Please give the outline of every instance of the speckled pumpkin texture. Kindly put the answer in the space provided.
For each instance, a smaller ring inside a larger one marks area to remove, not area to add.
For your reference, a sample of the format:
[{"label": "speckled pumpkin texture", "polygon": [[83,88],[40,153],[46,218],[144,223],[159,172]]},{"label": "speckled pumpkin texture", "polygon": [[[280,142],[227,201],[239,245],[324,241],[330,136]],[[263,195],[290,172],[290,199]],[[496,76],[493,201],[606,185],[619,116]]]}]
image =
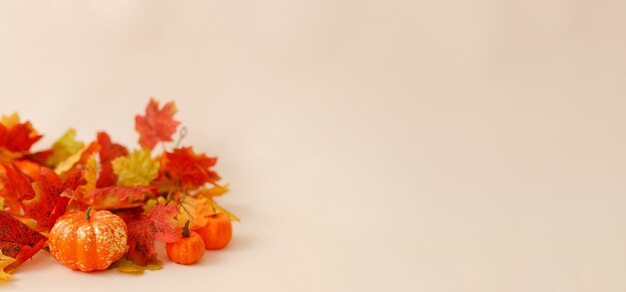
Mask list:
[{"label": "speckled pumpkin texture", "polygon": [[127,228],[125,222],[118,216],[103,210],[103,211],[90,211],[90,219],[86,219],[86,212],[78,212],[70,213],[60,217],[50,232],[49,239],[50,251],[53,257],[61,263],[75,270],[80,270],[85,272],[101,270],[105,270],[114,262],[120,259],[127,252]]}]

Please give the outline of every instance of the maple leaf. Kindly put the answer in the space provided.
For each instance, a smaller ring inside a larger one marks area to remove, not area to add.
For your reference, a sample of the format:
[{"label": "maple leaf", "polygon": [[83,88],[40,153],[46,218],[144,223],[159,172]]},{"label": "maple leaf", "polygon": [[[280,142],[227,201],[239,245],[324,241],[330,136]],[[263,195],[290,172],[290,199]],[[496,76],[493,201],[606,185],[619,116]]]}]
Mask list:
[{"label": "maple leaf", "polygon": [[189,229],[193,229],[192,230],[200,228],[206,225],[209,220],[209,216],[215,214],[215,209],[209,204],[207,199],[203,198],[194,198],[190,196],[183,196],[179,205],[179,214],[177,217],[178,222],[181,227],[185,225],[186,221],[189,221]]},{"label": "maple leaf", "polygon": [[161,261],[157,259],[153,259],[148,262],[145,266],[141,266],[137,264],[132,261],[122,258],[111,266],[111,268],[117,268],[119,272],[135,274],[142,274],[146,270],[154,271],[162,269],[163,265]]},{"label": "maple leaf", "polygon": [[37,221],[36,229],[39,231],[48,231],[54,224],[57,218],[64,214],[70,196],[61,196],[61,194],[67,191],[72,192],[83,182],[83,177],[84,173],[81,171],[74,172],[68,175],[64,182],[56,173],[50,169],[42,167],[39,180],[32,184],[35,195],[32,199],[22,201],[22,206],[26,215],[31,218]]},{"label": "maple leaf", "polygon": [[214,214],[222,214],[227,217],[230,221],[233,221],[240,222],[240,219],[232,213],[226,209],[220,206],[214,199],[209,198],[208,197],[207,202],[209,205],[214,210]]},{"label": "maple leaf", "polygon": [[85,169],[87,162],[92,155],[100,149],[100,145],[94,141],[89,144],[81,149],[58,164],[55,169],[55,172],[61,175],[75,171]]},{"label": "maple leaf", "polygon": [[227,193],[230,189],[230,188],[229,184],[222,185],[216,184],[215,183],[213,187],[209,189],[203,188],[198,191],[196,195],[205,197],[210,198],[221,196]]},{"label": "maple leaf", "polygon": [[16,259],[4,255],[0,249],[0,280],[6,280],[11,278],[12,276],[11,274],[6,272],[5,269],[8,266],[16,262]]},{"label": "maple leaf", "polygon": [[96,155],[95,153],[86,161],[86,168],[85,172],[84,179],[86,183],[82,185],[77,188],[77,194],[82,197],[88,193],[96,187],[97,175],[98,167],[97,162],[95,157]]},{"label": "maple leaf", "polygon": [[113,187],[100,188],[91,190],[85,198],[86,203],[96,209],[103,209],[112,210],[138,207],[142,206],[147,199],[155,197],[157,188],[152,186],[111,186]]},{"label": "maple leaf", "polygon": [[177,110],[174,102],[169,102],[164,105],[163,108],[159,109],[159,102],[152,97],[145,111],[145,116],[137,115],[135,119],[136,126],[135,127],[140,135],[139,144],[143,147],[153,150],[158,142],[169,142],[173,141],[172,137],[180,123],[172,118],[177,111]]},{"label": "maple leaf", "polygon": [[3,211],[0,211],[0,251],[5,255],[16,259],[16,261],[6,267],[10,271],[16,268],[35,254],[42,248],[46,239],[45,237],[25,224]]},{"label": "maple leaf", "polygon": [[149,261],[156,258],[155,247],[155,241],[172,242],[178,240],[178,235],[176,231],[177,222],[174,218],[178,212],[175,205],[158,204],[149,211],[147,215],[135,216],[121,216],[126,221],[128,229],[128,239],[129,251],[126,257],[139,265],[143,266],[147,265]]},{"label": "maple leaf", "polygon": [[214,183],[220,179],[219,174],[209,169],[217,163],[217,157],[208,157],[204,154],[195,154],[191,147],[184,147],[182,148],[174,149],[173,152],[166,152],[161,156],[160,160],[163,165],[161,170],[162,174],[162,180],[170,180],[176,185],[178,181],[184,188],[197,188],[209,182]]},{"label": "maple leaf", "polygon": [[97,141],[101,146],[99,153],[101,169],[96,186],[99,188],[106,187],[114,185],[117,181],[117,176],[113,173],[112,161],[119,157],[128,155],[128,150],[123,146],[112,142],[109,136],[106,132],[99,132],[97,135]]},{"label": "maple leaf", "polygon": [[112,161],[113,171],[118,177],[118,184],[127,186],[140,185],[147,185],[158,176],[159,168],[159,162],[154,160],[149,156],[151,155],[150,151],[146,149],[134,151],[129,157],[119,157]]},{"label": "maple leaf", "polygon": [[63,161],[72,155],[84,148],[85,144],[82,142],[75,140],[76,132],[74,129],[70,129],[65,133],[53,144],[52,149],[53,153],[48,159],[47,163],[52,166],[56,166]]},{"label": "maple leaf", "polygon": [[28,200],[32,199],[35,195],[32,189],[31,184],[31,179],[18,169],[13,164],[3,163],[2,168],[4,175],[3,181],[4,187],[0,195],[5,198],[5,203],[9,205],[20,202],[24,200]]},{"label": "maple leaf", "polygon": [[14,112],[11,116],[7,116],[3,114],[1,119],[0,122],[0,123],[8,129],[9,129],[16,125],[20,123],[20,119],[18,114]]},{"label": "maple leaf", "polygon": [[22,123],[16,124],[9,128],[2,124],[0,124],[0,146],[10,151],[15,152],[27,152],[33,144],[43,137],[37,133],[32,126],[30,122]]}]

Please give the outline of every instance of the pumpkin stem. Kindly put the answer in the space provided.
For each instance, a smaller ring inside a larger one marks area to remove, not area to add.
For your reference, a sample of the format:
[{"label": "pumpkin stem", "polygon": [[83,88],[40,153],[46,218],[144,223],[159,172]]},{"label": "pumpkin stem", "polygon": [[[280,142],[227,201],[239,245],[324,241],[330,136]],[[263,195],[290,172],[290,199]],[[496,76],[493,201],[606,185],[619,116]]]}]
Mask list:
[{"label": "pumpkin stem", "polygon": [[182,236],[182,237],[186,238],[190,236],[189,226],[190,222],[188,219],[185,223],[185,225],[183,229]]},{"label": "pumpkin stem", "polygon": [[88,207],[87,211],[86,212],[86,217],[85,215],[86,220],[90,220],[91,218],[90,214],[91,208],[92,207]]}]

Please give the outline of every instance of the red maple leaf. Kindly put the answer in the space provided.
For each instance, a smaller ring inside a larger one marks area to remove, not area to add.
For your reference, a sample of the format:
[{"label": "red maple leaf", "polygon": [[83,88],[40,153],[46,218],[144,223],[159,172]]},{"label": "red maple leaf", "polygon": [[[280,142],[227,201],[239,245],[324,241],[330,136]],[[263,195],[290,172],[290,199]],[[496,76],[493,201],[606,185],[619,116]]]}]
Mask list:
[{"label": "red maple leaf", "polygon": [[31,200],[35,195],[31,186],[31,179],[14,165],[7,163],[3,163],[2,167],[4,171],[4,176],[2,181],[4,186],[0,194],[5,200],[5,205],[10,206],[17,205],[19,209],[19,204],[16,204],[24,200]]},{"label": "red maple leaf", "polygon": [[3,211],[0,211],[0,249],[4,255],[15,258],[16,262],[8,266],[6,270],[11,270],[16,268],[35,254],[42,248],[46,239],[43,235],[32,229],[25,224]]},{"label": "red maple leaf", "polygon": [[173,152],[165,152],[161,159],[161,178],[164,180],[179,181],[183,187],[194,188],[201,186],[208,182],[214,183],[220,180],[219,174],[209,169],[217,163],[217,157],[208,157],[204,154],[195,154],[191,147],[175,148]]},{"label": "red maple leaf", "polygon": [[70,196],[60,196],[64,192],[73,192],[83,181],[84,171],[77,171],[69,173],[66,177],[64,181],[53,171],[43,166],[40,172],[40,178],[33,184],[33,188],[35,196],[31,199],[22,201],[22,205],[25,215],[37,221],[36,229],[39,231],[49,231],[59,217],[64,214]]},{"label": "red maple leaf", "polygon": [[95,209],[105,209],[112,210],[139,207],[144,205],[146,199],[155,197],[158,188],[154,186],[112,186],[110,187],[93,189],[84,198],[87,204]]},{"label": "red maple leaf", "polygon": [[122,216],[126,221],[128,229],[128,242],[129,248],[127,258],[138,264],[143,266],[156,256],[155,249],[155,241],[168,242],[173,242],[179,239],[176,230],[177,222],[174,218],[178,213],[176,205],[170,205],[158,204],[149,211],[148,215],[134,216]]},{"label": "red maple leaf", "polygon": [[116,158],[123,156],[127,156],[128,152],[127,148],[119,144],[113,143],[112,142],[109,136],[106,132],[99,132],[97,135],[97,141],[101,147],[99,153],[101,169],[97,182],[96,186],[99,188],[106,187],[114,185],[117,181],[117,176],[114,174],[112,164],[111,162]]},{"label": "red maple leaf", "polygon": [[176,127],[181,123],[173,119],[173,116],[177,110],[174,102],[169,102],[164,105],[163,108],[159,109],[159,102],[152,97],[146,108],[145,116],[137,115],[135,119],[136,125],[136,129],[140,135],[139,144],[143,147],[153,150],[158,142],[169,142],[173,141],[172,136],[176,131]]},{"label": "red maple leaf", "polygon": [[0,124],[0,147],[3,147],[8,150],[15,152],[27,152],[33,144],[42,138],[42,135],[37,134],[30,122],[26,122],[15,125],[10,128],[5,127],[4,125]]}]

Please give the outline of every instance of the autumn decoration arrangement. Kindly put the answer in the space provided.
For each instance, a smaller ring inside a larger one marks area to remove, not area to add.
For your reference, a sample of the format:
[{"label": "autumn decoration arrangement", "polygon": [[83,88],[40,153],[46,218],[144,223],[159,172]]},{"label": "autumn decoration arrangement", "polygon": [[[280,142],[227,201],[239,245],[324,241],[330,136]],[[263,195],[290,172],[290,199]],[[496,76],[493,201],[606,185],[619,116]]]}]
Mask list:
[{"label": "autumn decoration arrangement", "polygon": [[0,124],[0,280],[9,279],[13,271],[41,250],[48,251],[55,260],[72,269],[87,272],[116,268],[121,272],[141,273],[145,270],[158,270],[164,265],[157,258],[155,242],[164,242],[168,260],[179,264],[188,265],[199,262],[205,254],[205,249],[212,250],[221,249],[228,245],[232,236],[232,221],[240,221],[237,217],[218,204],[216,198],[228,192],[228,185],[220,183],[220,177],[213,169],[218,159],[198,152],[191,147],[179,146],[187,131],[173,118],[177,110],[173,101],[160,106],[157,100],[151,99],[143,115],[136,115],[135,128],[139,134],[139,149],[130,150],[124,146],[113,142],[107,133],[99,132],[93,142],[85,143],[75,140],[76,132],[71,128],[53,144],[50,149],[34,152],[29,149],[42,137],[28,121],[22,122],[17,114],[2,117]]}]

